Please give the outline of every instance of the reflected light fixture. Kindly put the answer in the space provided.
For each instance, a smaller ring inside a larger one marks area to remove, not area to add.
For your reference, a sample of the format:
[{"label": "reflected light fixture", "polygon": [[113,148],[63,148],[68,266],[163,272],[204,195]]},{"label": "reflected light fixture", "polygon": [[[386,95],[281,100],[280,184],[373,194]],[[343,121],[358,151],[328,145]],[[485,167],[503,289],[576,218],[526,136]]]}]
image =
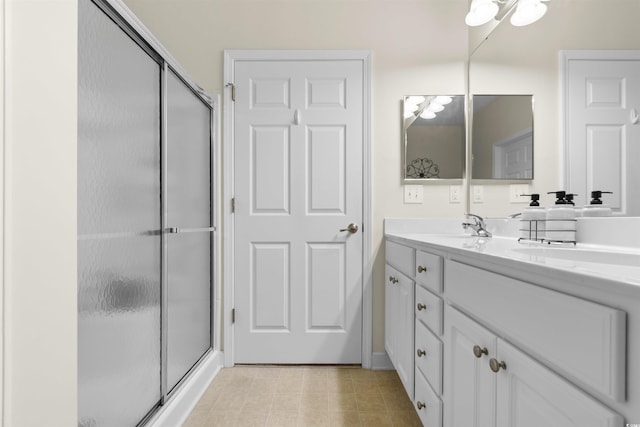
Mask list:
[{"label": "reflected light fixture", "polygon": [[430,111],[436,113],[443,111],[445,108],[444,106],[432,100],[429,104],[425,111]]},{"label": "reflected light fixture", "polygon": [[446,105],[452,102],[452,97],[450,96],[437,96],[434,101],[441,105]]},{"label": "reflected light fixture", "polygon": [[424,110],[420,115],[421,118],[426,119],[434,119],[436,116],[435,112],[427,110]]},{"label": "reflected light fixture", "polygon": [[510,19],[511,24],[515,26],[525,26],[537,21],[547,12],[547,5],[543,4],[541,0],[519,0],[515,12]]},{"label": "reflected light fixture", "polygon": [[495,17],[499,10],[499,7],[496,0],[472,0],[469,12],[468,13],[465,18],[465,23],[469,26],[479,26],[485,24]]}]

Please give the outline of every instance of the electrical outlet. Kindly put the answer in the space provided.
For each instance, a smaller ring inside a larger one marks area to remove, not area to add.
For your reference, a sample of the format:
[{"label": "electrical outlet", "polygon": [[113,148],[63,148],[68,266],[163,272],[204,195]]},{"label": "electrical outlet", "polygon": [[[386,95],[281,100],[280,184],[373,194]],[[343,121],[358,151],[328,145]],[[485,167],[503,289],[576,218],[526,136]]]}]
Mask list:
[{"label": "electrical outlet", "polygon": [[404,188],[404,204],[419,204],[423,203],[423,186],[405,185]]},{"label": "electrical outlet", "polygon": [[479,185],[473,185],[472,188],[472,199],[473,203],[483,203],[483,186]]},{"label": "electrical outlet", "polygon": [[452,185],[449,187],[450,193],[450,203],[461,203],[461,194],[462,190],[460,185]]},{"label": "electrical outlet", "polygon": [[510,203],[528,203],[529,199],[526,197],[522,197],[523,194],[529,194],[529,184],[517,184],[513,185],[510,185],[509,191],[510,195]]}]

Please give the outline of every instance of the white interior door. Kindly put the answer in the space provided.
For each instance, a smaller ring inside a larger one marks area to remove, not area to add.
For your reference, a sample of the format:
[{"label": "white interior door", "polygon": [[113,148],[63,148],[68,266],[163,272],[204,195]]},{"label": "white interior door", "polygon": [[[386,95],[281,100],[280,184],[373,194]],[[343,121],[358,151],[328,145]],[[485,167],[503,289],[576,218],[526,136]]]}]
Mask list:
[{"label": "white interior door", "polygon": [[[361,61],[236,61],[234,73],[235,94],[234,119],[235,248],[234,252],[235,304],[234,350],[235,363],[360,363],[362,335],[362,240],[363,66]],[[350,223],[360,228],[353,233],[346,230]]]},{"label": "white interior door", "polygon": [[613,191],[613,195],[606,195],[604,201],[617,213],[625,215],[640,215],[640,188],[637,184],[640,180],[640,169],[636,166],[640,160],[640,57],[636,60],[611,59],[569,60],[566,70],[567,88],[565,92],[565,121],[567,152],[567,189],[580,195],[586,205],[590,199],[590,192],[594,190]]}]

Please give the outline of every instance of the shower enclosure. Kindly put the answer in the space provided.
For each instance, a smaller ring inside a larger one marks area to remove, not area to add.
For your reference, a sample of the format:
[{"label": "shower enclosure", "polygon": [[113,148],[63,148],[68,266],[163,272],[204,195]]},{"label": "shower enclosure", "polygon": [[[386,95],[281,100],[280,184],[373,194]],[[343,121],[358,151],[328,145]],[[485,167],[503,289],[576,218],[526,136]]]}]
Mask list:
[{"label": "shower enclosure", "polygon": [[168,63],[164,55],[118,13],[113,1],[81,0],[79,4],[78,129],[78,425],[83,426],[132,426],[142,423],[161,406],[191,370],[213,347],[213,289],[212,100]]}]

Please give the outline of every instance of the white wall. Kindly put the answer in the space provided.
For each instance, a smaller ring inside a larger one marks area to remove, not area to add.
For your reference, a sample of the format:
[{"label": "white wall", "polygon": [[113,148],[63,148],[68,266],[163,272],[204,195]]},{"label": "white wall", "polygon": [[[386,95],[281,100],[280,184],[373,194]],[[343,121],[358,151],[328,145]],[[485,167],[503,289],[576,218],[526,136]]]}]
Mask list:
[{"label": "white wall", "polygon": [[463,204],[449,204],[448,186],[425,186],[425,199],[430,201],[421,205],[404,205],[401,181],[401,98],[408,94],[465,94],[465,64],[467,53],[467,30],[464,22],[467,0],[304,0],[162,0],[126,0],[127,4],[181,63],[197,82],[209,92],[223,92],[223,49],[370,49],[372,53],[373,75],[372,135],[373,211],[373,249],[375,258],[373,300],[374,325],[373,352],[384,352],[384,254],[381,245],[383,236],[382,221],[384,217],[462,216]]},{"label": "white wall", "polygon": [[77,425],[77,351],[76,208],[77,0],[4,0],[4,55],[3,59],[4,109],[4,168],[3,245],[4,260],[3,283],[4,290],[3,313],[3,425],[9,427],[35,426],[64,427]]}]

